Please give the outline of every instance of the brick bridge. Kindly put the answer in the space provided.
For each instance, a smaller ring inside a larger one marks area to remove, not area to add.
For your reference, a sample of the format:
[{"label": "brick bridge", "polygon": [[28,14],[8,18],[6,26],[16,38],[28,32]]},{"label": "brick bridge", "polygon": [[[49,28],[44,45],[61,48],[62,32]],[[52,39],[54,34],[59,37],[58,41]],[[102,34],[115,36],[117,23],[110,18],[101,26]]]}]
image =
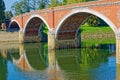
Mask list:
[{"label": "brick bridge", "polygon": [[15,27],[19,27],[20,29],[19,34],[19,38],[20,42],[39,42],[43,39],[39,38],[42,36],[39,34],[41,26],[44,22],[46,24],[49,30],[48,33],[48,45],[49,49],[52,49],[64,47],[64,48],[71,47],[79,47],[80,45],[80,37],[78,33],[79,26],[89,17],[92,15],[94,15],[100,18],[104,21],[111,27],[114,32],[116,36],[116,47],[117,59],[117,63],[120,63],[120,58],[117,57],[120,57],[120,1],[118,0],[101,0],[99,1],[95,1],[83,3],[73,4],[58,7],[50,8],[42,10],[38,10],[23,14],[16,16],[12,18],[9,26],[11,28]]}]

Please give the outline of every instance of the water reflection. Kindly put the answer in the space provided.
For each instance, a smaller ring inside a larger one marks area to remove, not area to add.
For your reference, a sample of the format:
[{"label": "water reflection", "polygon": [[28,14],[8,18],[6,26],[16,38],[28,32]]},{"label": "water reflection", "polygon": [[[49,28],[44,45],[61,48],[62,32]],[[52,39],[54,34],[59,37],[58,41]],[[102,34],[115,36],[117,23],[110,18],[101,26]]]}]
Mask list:
[{"label": "water reflection", "polygon": [[7,61],[4,57],[3,59],[4,55],[0,54],[0,80],[6,80],[7,78]]},{"label": "water reflection", "polygon": [[1,75],[0,80],[38,80],[36,79],[43,80],[118,80],[120,79],[119,74],[120,71],[119,66],[116,66],[115,55],[115,45],[109,44],[111,45],[97,45],[90,47],[84,47],[80,49],[67,49],[51,51],[48,51],[46,42],[45,44],[22,44],[17,46],[19,47],[15,48],[10,48],[12,47],[2,50],[4,49],[1,50],[0,59],[0,77]]}]

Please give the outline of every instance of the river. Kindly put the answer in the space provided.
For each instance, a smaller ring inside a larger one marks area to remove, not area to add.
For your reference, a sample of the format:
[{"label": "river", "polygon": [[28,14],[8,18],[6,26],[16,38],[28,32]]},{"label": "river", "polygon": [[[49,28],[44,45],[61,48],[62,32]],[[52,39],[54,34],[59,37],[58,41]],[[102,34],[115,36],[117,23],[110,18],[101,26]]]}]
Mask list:
[{"label": "river", "polygon": [[81,48],[77,49],[66,49],[52,50],[48,50],[47,43],[27,43],[25,44],[4,44],[0,46],[1,47],[0,54],[0,80],[120,80],[120,67],[116,65],[116,63],[115,44],[95,44],[83,46]]}]

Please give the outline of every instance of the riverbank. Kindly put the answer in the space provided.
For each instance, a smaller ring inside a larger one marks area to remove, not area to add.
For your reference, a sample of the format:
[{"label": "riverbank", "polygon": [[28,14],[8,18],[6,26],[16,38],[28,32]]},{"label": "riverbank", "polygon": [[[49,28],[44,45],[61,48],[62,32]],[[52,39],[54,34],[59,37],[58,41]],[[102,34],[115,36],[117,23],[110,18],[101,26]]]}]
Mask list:
[{"label": "riverbank", "polygon": [[104,43],[102,44],[107,43],[115,43],[116,39],[115,40],[115,35],[113,31],[110,27],[102,26],[104,27],[81,27],[81,40],[84,44],[85,42],[90,43],[99,43],[97,44],[102,43]]},{"label": "riverbank", "polygon": [[19,41],[19,32],[14,31],[16,32],[12,32],[0,31],[0,43],[9,43],[7,42],[12,43],[18,43]]},{"label": "riverbank", "polygon": [[[109,27],[81,27],[80,30],[81,28],[80,33],[80,38],[82,42],[93,43],[115,43],[116,39],[115,41],[115,35],[111,28]],[[19,43],[19,32],[15,31],[16,32],[12,32],[0,31],[0,43]]]}]

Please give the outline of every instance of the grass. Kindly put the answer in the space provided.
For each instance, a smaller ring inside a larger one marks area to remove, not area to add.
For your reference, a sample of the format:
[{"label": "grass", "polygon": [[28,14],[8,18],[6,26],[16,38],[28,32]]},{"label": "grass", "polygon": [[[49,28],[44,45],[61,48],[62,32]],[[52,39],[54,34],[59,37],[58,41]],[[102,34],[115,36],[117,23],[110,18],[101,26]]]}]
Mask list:
[{"label": "grass", "polygon": [[84,40],[80,41],[84,44],[84,43],[87,44],[85,43],[90,44],[115,44],[116,41],[115,38],[109,38],[103,39],[105,38],[101,39],[91,39],[93,38]]},{"label": "grass", "polygon": [[100,44],[111,44],[109,43],[113,44],[117,41],[116,40],[114,36],[106,37],[104,37],[105,34],[114,34],[113,30],[109,27],[107,26],[93,27],[87,27],[83,26],[79,29],[81,30],[81,35],[90,36],[94,34],[97,35],[101,35],[99,34],[103,35],[103,37],[101,38],[96,38],[88,37],[81,40],[82,43],[95,44],[93,43]]},{"label": "grass", "polygon": [[89,34],[94,33],[114,33],[112,29],[108,26],[104,26],[96,27],[88,27],[82,26],[80,29],[82,34],[85,33],[91,33]]}]

